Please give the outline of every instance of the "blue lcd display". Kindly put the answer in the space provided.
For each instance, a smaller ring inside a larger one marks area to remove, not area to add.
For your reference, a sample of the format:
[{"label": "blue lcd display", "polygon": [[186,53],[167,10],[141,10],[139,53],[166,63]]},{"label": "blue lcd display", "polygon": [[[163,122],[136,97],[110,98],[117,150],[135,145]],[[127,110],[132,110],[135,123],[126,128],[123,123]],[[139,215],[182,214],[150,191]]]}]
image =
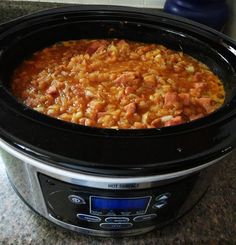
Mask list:
[{"label": "blue lcd display", "polygon": [[104,214],[112,211],[113,212],[120,212],[118,213],[125,212],[130,212],[134,213],[139,212],[145,212],[150,199],[150,197],[129,198],[108,198],[104,197],[92,196],[91,199],[91,210],[94,214],[94,212],[98,213],[102,213]]}]

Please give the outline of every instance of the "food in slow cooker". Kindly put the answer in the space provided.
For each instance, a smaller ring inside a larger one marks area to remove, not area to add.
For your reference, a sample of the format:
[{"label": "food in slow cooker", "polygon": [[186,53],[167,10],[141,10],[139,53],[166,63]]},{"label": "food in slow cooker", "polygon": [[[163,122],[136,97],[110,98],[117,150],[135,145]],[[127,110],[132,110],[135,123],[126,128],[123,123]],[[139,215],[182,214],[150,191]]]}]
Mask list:
[{"label": "food in slow cooker", "polygon": [[46,115],[70,122],[92,127],[122,129],[160,128],[160,127],[177,125],[201,118],[213,112],[223,104],[225,96],[223,84],[217,76],[204,64],[182,52],[171,50],[164,46],[156,44],[151,44],[115,39],[104,39],[90,40],[84,39],[82,40],[68,41],[57,43],[33,54],[31,58],[24,61],[15,71],[12,80],[12,90],[14,95],[26,105]]}]

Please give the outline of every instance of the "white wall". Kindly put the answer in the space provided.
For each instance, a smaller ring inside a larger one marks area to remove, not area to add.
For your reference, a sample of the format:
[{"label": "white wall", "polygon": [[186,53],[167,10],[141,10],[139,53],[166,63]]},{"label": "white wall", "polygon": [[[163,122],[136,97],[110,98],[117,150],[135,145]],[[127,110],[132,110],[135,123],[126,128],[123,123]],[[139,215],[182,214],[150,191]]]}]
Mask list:
[{"label": "white wall", "polygon": [[[140,7],[159,8],[163,8],[165,1],[166,0],[24,0],[24,1],[28,1],[47,2],[68,3],[87,4],[97,4],[114,5],[131,6],[136,7]],[[15,1],[21,1],[23,0],[12,0]]]}]

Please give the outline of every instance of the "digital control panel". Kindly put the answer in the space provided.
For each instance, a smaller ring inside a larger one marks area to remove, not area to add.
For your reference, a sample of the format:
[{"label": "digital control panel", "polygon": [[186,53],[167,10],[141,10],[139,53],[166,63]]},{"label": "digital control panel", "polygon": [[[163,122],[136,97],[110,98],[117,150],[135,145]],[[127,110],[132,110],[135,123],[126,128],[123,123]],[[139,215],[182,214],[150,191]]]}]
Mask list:
[{"label": "digital control panel", "polygon": [[151,200],[151,196],[140,197],[122,198],[107,197],[99,196],[90,196],[90,213],[93,214],[101,216],[105,216],[112,215],[116,216],[125,215],[136,215],[145,214]]},{"label": "digital control panel", "polygon": [[85,228],[100,230],[127,230],[132,228],[136,229],[164,223],[168,220],[173,219],[177,214],[196,180],[196,176],[191,177],[177,182],[156,188],[141,190],[107,190],[77,186],[57,180],[42,174],[38,174],[39,179],[47,208],[50,215],[57,219],[66,223]]}]

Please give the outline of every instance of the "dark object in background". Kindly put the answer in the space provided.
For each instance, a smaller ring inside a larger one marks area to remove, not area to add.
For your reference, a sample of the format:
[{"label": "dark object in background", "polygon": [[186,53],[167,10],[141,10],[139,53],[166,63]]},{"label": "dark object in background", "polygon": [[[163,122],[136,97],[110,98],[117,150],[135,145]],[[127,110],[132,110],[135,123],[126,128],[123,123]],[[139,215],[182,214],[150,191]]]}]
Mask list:
[{"label": "dark object in background", "polygon": [[180,16],[196,21],[209,26],[213,28],[218,30],[222,30],[228,18],[228,7],[225,0],[167,0],[164,7],[164,11],[168,13],[174,14]]}]

